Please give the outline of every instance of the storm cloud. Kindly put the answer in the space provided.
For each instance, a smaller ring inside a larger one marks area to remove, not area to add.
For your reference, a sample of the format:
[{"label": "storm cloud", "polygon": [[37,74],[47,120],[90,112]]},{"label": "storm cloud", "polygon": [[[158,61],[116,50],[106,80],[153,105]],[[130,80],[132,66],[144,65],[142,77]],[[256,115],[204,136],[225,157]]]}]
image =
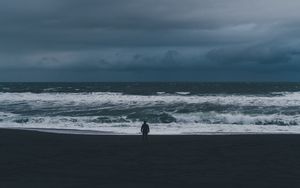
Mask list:
[{"label": "storm cloud", "polygon": [[240,0],[188,0],[184,1],[174,0],[67,0],[1,0],[0,5],[0,81],[178,81],[286,81],[300,81],[300,77],[297,73],[300,69],[300,16],[299,12],[300,2],[295,0],[256,0],[252,1]]}]

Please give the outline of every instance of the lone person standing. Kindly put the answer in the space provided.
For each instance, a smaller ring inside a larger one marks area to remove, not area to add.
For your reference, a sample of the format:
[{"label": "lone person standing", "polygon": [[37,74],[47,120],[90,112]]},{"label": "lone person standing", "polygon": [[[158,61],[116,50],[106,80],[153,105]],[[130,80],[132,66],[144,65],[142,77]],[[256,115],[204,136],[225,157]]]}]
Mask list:
[{"label": "lone person standing", "polygon": [[143,141],[146,141],[147,143],[148,139],[148,134],[150,131],[149,125],[148,125],[146,121],[144,121],[142,125],[141,130],[143,137],[142,135]]}]

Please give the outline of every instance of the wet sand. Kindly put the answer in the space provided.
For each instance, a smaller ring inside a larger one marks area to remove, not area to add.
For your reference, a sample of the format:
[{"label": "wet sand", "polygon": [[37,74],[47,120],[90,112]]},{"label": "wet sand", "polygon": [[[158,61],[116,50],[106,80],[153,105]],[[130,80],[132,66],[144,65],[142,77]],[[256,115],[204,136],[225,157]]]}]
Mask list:
[{"label": "wet sand", "polygon": [[75,187],[172,187],[254,187],[300,187],[300,135],[235,135],[195,136],[150,136],[149,144],[143,144],[140,136],[134,136],[72,135],[47,133],[19,130],[10,130],[0,129],[0,187],[6,188],[15,187],[40,187],[44,188]]}]

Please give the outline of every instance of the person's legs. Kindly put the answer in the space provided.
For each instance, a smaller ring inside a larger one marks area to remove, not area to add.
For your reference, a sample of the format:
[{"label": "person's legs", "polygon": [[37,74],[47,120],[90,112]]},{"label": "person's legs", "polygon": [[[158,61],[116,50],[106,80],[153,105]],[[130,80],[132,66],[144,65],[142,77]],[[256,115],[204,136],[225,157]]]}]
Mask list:
[{"label": "person's legs", "polygon": [[148,141],[148,138],[147,135],[148,137],[147,133],[143,132],[143,141],[146,142]]},{"label": "person's legs", "polygon": [[148,142],[148,133],[145,133],[145,141]]}]

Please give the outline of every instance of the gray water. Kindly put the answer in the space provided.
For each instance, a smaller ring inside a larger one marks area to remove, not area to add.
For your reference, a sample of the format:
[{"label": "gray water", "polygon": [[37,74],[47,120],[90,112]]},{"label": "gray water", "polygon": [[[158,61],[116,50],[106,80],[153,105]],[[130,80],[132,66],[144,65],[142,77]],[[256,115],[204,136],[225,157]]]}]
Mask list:
[{"label": "gray water", "polygon": [[19,128],[58,129],[100,131],[107,131],[119,134],[137,134],[142,121],[147,120],[150,125],[152,134],[189,134],[218,133],[300,133],[300,83],[0,83],[0,127]]}]

